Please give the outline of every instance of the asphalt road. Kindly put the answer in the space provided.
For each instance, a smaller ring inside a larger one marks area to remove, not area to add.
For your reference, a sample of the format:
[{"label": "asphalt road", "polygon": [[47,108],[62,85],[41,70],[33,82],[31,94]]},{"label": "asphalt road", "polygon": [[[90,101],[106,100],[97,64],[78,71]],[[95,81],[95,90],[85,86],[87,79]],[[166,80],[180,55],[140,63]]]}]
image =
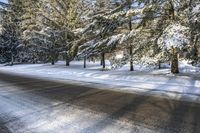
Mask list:
[{"label": "asphalt road", "polygon": [[137,133],[153,133],[157,132],[170,133],[200,133],[200,104],[195,103],[183,102],[167,99],[158,98],[150,96],[146,96],[116,91],[107,90],[105,85],[105,90],[94,88],[68,84],[54,81],[50,81],[17,75],[4,73],[0,72],[0,133],[94,133],[98,132],[113,133],[124,133],[128,132]]}]

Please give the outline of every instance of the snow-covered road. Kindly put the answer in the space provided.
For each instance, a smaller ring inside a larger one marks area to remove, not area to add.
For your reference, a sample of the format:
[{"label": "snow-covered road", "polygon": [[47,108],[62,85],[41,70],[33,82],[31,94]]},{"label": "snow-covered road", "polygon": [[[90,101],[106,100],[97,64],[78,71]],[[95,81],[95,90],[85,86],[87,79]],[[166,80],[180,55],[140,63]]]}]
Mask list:
[{"label": "snow-covered road", "polygon": [[[155,133],[159,132],[172,133],[174,132],[179,133],[200,133],[200,105],[196,103],[184,102],[168,99],[166,99],[150,96],[139,95],[127,92],[110,90],[106,86],[100,89],[78,85],[68,84],[66,80],[64,84],[62,79],[53,81],[37,78],[30,76],[20,75],[3,72],[0,72],[0,133],[77,133],[136,133]],[[145,92],[148,93],[152,91],[150,90]]]}]

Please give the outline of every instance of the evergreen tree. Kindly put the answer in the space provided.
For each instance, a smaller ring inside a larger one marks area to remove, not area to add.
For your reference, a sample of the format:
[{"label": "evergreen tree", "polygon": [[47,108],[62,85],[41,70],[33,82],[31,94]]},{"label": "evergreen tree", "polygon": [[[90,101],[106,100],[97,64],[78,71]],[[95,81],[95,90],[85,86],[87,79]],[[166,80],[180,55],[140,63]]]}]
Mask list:
[{"label": "evergreen tree", "polygon": [[[118,47],[130,47],[131,63],[132,64],[133,53],[136,60],[136,57],[141,57],[137,59],[140,59],[146,55],[153,57],[157,60],[160,60],[162,53],[170,53],[171,50],[161,49],[159,48],[163,47],[159,44],[158,40],[163,37],[170,25],[174,25],[174,27],[177,23],[181,27],[189,28],[189,19],[188,12],[189,6],[188,1],[183,2],[177,1],[166,1],[162,0],[150,1],[144,1],[140,0],[136,1],[125,1],[120,4],[117,8],[113,10],[100,13],[92,17],[92,22],[86,26],[82,33],[86,34],[88,36],[93,36],[94,40],[89,39],[87,43],[83,44],[80,48],[80,54],[89,56],[101,52],[112,52]],[[172,58],[172,72],[174,73],[178,72],[178,62],[177,55],[178,49],[182,52],[182,48],[175,48],[172,53],[164,56]],[[172,39],[175,39],[178,30],[174,30],[171,34],[172,34]],[[183,38],[184,40],[175,43],[179,43],[180,44],[174,44],[175,46],[179,46],[183,44],[182,42],[188,38]],[[190,33],[191,30],[187,30],[185,34],[188,36],[192,35]],[[188,45],[183,45],[191,47],[190,41],[186,41]],[[126,25],[128,22],[128,28],[130,31],[126,31]],[[131,64],[131,70],[133,70],[133,66]],[[182,34],[180,32],[178,35]]]},{"label": "evergreen tree", "polygon": [[[160,64],[161,61],[171,61],[171,69],[172,73],[178,73],[178,58],[189,59],[198,62],[198,55],[199,43],[200,21],[199,23],[200,4],[198,1],[188,0],[184,1],[176,0],[105,0],[42,0],[26,0],[22,1],[16,0],[9,0],[9,7],[5,10],[2,23],[1,43],[0,47],[1,51],[1,57],[13,63],[15,59],[23,63],[23,61],[36,63],[37,61],[50,62],[53,64],[61,57],[66,60],[66,65],[69,65],[70,61],[77,57],[84,59],[84,67],[86,67],[86,59],[90,57],[100,58],[104,69],[105,67],[105,59],[112,58],[112,63],[116,68],[130,62],[130,71],[134,70],[133,66],[134,62],[153,64],[153,65]],[[115,52],[120,51],[124,51],[124,56],[119,60],[114,61]]]},{"label": "evergreen tree", "polygon": [[18,52],[18,47],[21,43],[21,39],[20,24],[21,20],[20,17],[23,13],[22,6],[22,1],[14,0],[9,0],[9,6],[5,11],[3,15],[2,29],[1,42],[2,47],[3,55],[6,59],[8,61],[13,65],[14,61],[15,60],[19,57]]},{"label": "evergreen tree", "polygon": [[[57,40],[51,39],[49,39],[54,41],[50,44],[54,45],[56,45],[52,47],[57,47],[57,51],[55,48],[56,53],[59,53],[64,54],[64,58],[66,59],[66,65],[69,65],[69,63],[72,59],[73,61],[73,55],[71,51],[72,47],[71,41],[75,40],[75,36],[72,30],[77,28],[79,24],[78,9],[77,10],[79,2],[78,0],[65,1],[65,0],[60,1],[54,0],[50,0],[52,1],[44,1],[42,4],[42,10],[41,15],[43,18],[44,19],[43,24],[44,25],[43,28],[45,27],[49,29],[52,29],[51,33],[55,35],[55,34],[59,34],[60,35],[58,38],[54,38]],[[54,42],[56,41],[57,43]]]}]

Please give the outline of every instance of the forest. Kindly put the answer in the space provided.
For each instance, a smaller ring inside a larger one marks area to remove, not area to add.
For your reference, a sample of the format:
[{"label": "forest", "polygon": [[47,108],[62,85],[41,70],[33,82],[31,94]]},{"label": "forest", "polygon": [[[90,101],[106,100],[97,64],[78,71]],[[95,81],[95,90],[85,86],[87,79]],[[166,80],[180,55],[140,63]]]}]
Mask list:
[{"label": "forest", "polygon": [[160,63],[169,62],[171,66],[171,73],[179,73],[179,61],[186,60],[194,66],[200,64],[200,4],[199,0],[8,0],[8,4],[1,4],[0,15],[0,63],[7,63],[11,65],[25,63],[51,63],[53,66],[57,61],[62,60],[66,61],[66,66],[69,66],[71,61],[76,60],[83,60],[83,67],[86,67],[86,60],[97,60],[101,61],[102,68],[106,68],[105,60],[109,60],[113,69],[119,68],[126,64],[130,64],[130,71],[134,71],[134,64],[141,63],[145,65],[155,66],[160,69]]}]

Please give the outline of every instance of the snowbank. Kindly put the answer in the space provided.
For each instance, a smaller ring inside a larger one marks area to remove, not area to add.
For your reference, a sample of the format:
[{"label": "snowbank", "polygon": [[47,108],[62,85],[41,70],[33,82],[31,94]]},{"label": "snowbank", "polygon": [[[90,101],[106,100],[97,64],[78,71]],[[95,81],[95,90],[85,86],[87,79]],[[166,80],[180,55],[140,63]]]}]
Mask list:
[{"label": "snowbank", "polygon": [[[50,80],[56,80],[64,82],[69,82],[83,85],[87,85],[104,89],[108,88],[109,89],[113,89],[117,91],[123,91],[127,92],[134,93],[149,95],[153,95],[180,100],[184,100],[196,102],[200,102],[200,68],[194,67],[189,65],[185,62],[181,63],[180,66],[181,73],[177,75],[171,75],[169,69],[151,70],[143,68],[146,71],[141,71],[141,67],[136,64],[135,70],[137,71],[131,72],[129,71],[129,67],[130,66],[126,65],[120,69],[116,70],[104,71],[100,71],[102,70],[99,62],[94,63],[92,62],[87,62],[87,69],[83,68],[83,61],[73,61],[70,67],[66,67],[64,62],[60,61],[60,62],[53,66],[49,64],[36,64],[8,66],[0,66],[0,71],[32,76],[43,78]],[[106,64],[109,65],[109,63],[107,60]]]}]

